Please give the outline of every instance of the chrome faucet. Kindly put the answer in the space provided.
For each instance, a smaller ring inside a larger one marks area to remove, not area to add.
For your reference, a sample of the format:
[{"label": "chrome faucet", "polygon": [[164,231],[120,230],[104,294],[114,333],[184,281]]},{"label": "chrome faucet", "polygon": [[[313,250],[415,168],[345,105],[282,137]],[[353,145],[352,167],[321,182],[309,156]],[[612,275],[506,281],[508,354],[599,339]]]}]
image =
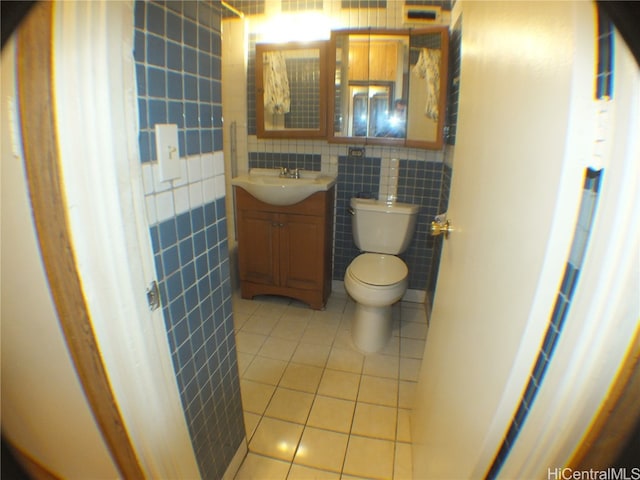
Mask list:
[{"label": "chrome faucet", "polygon": [[278,168],[280,168],[280,172],[279,176],[282,177],[295,179],[299,179],[300,177],[300,171],[303,169],[298,168],[290,169],[284,166],[282,166]]}]

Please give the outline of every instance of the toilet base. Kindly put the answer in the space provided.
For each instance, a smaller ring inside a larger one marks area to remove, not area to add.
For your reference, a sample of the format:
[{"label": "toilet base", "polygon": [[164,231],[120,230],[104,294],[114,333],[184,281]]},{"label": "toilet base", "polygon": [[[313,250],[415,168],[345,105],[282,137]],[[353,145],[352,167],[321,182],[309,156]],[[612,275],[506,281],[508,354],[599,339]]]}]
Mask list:
[{"label": "toilet base", "polygon": [[356,347],[361,351],[365,353],[373,353],[383,349],[391,337],[392,329],[392,310],[391,305],[387,306],[367,306],[356,302],[356,307],[352,325],[352,339]]}]

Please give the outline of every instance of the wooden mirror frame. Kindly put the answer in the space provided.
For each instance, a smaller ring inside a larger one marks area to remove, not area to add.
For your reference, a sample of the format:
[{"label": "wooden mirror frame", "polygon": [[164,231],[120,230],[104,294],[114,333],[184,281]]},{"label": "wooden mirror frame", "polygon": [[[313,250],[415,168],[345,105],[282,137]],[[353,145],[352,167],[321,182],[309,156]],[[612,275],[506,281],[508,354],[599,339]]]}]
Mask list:
[{"label": "wooden mirror frame", "polygon": [[[327,111],[326,107],[327,101],[327,41],[316,41],[314,42],[295,42],[276,44],[257,44],[255,60],[256,84],[256,132],[258,138],[276,138],[313,139],[326,138],[327,118]],[[265,128],[264,94],[264,53],[272,51],[301,50],[309,50],[318,48],[319,54],[319,98],[318,129],[286,128],[275,130],[269,130]]]}]

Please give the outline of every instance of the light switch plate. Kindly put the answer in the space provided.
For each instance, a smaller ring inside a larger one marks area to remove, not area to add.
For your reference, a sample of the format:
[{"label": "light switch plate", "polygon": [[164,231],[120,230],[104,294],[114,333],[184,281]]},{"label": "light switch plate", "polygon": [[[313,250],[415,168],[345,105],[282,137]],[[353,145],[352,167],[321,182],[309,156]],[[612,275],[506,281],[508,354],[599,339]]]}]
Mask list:
[{"label": "light switch plate", "polygon": [[167,181],[180,178],[181,174],[178,137],[177,128],[177,124],[155,124],[156,147],[156,151],[159,165],[160,181]]}]

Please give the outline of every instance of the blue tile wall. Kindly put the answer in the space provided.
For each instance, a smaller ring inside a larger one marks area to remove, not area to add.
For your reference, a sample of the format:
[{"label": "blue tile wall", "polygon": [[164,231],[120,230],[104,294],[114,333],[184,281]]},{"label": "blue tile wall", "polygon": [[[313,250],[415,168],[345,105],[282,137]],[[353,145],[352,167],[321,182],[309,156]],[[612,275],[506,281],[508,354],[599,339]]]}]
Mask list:
[{"label": "blue tile wall", "polygon": [[158,123],[174,123],[178,125],[179,150],[180,156],[184,156],[222,150],[221,59],[220,6],[214,3],[200,2],[151,2],[137,1],[135,5],[134,56],[136,65],[139,113],[139,145],[141,161],[146,162],[157,160],[154,126]]},{"label": "blue tile wall", "polygon": [[[433,263],[435,246],[438,241],[437,237],[431,237],[429,233],[430,223],[439,212],[441,201],[441,188],[443,172],[443,162],[428,162],[413,160],[400,160],[399,167],[397,194],[398,201],[416,204],[421,206],[418,216],[414,238],[407,250],[401,257],[409,267],[409,289],[425,290],[429,285],[431,278],[437,274],[437,262]],[[435,268],[435,272],[431,271]]]},{"label": "blue tile wall", "polygon": [[309,10],[323,10],[323,0],[282,0],[281,6],[282,12],[293,12]]},{"label": "blue tile wall", "polygon": [[461,47],[462,25],[462,14],[450,32],[449,45],[448,89],[444,132],[445,142],[450,145],[455,145],[457,127],[461,66]]},{"label": "blue tile wall", "polygon": [[[227,0],[227,4],[231,5],[235,9],[241,12],[245,15],[262,15],[265,11],[265,0]],[[231,18],[238,18],[237,14],[228,9],[222,8],[222,14],[224,19]]]},{"label": "blue tile wall", "polygon": [[410,6],[433,6],[440,7],[444,11],[448,11],[452,10],[453,3],[452,0],[405,0],[405,5]]},{"label": "blue tile wall", "polygon": [[307,59],[288,59],[286,63],[287,74],[290,84],[290,98],[291,104],[297,107],[285,115],[285,128],[312,129],[320,129],[320,83],[318,80],[318,74],[320,68],[318,59],[309,58]]},{"label": "blue tile wall", "polygon": [[551,361],[569,311],[582,266],[590,234],[595,216],[603,170],[586,169],[583,194],[571,249],[554,307],[550,315],[548,326],[543,342],[522,398],[497,454],[485,478],[492,479],[497,478],[526,420],[541,386]]},{"label": "blue tile wall", "polygon": [[[186,421],[202,478],[221,479],[245,436],[234,335],[225,197],[214,202],[192,206],[189,211],[150,226],[150,232],[167,336]],[[220,4],[213,2],[137,2],[135,6],[134,34],[139,113],[140,117],[139,145],[142,162],[155,160],[155,139],[153,128],[157,122],[178,123],[181,156],[220,151],[222,147],[221,102],[221,62]]]},{"label": "blue tile wall", "polygon": [[249,43],[248,49],[247,70],[247,129],[248,135],[257,135],[256,110],[256,84],[255,79],[256,75],[255,70],[255,49],[257,41],[257,35],[253,33],[249,35],[248,41]]},{"label": "blue tile wall", "polygon": [[346,9],[385,9],[387,6],[387,0],[341,0],[341,8]]},{"label": "blue tile wall", "polygon": [[595,94],[595,98],[600,99],[613,97],[613,25],[610,19],[602,8],[598,8],[598,29],[597,70]]},{"label": "blue tile wall", "polygon": [[297,168],[312,171],[321,171],[321,154],[276,153],[268,152],[249,152],[249,168],[278,168],[283,166],[290,169]]},{"label": "blue tile wall", "polygon": [[221,478],[245,435],[242,413],[236,351],[233,326],[230,273],[224,198],[154,225],[150,230],[168,340],[180,394],[198,463],[203,478]]},{"label": "blue tile wall", "polygon": [[[432,255],[427,288],[427,292],[431,301],[434,298],[437,284],[437,278],[443,244],[443,239],[441,235],[440,237],[434,237],[433,246],[433,251]],[[452,177],[452,168],[445,163],[442,166],[442,177],[440,199],[440,204],[437,214],[447,212],[450,193],[450,189]],[[427,218],[427,223],[434,219]]]},{"label": "blue tile wall", "polygon": [[360,253],[353,241],[351,221],[351,216],[348,212],[350,198],[357,196],[377,197],[380,183],[381,158],[364,158],[347,156],[338,158],[337,196],[336,207],[333,279],[342,281],[347,268],[351,261]]}]

